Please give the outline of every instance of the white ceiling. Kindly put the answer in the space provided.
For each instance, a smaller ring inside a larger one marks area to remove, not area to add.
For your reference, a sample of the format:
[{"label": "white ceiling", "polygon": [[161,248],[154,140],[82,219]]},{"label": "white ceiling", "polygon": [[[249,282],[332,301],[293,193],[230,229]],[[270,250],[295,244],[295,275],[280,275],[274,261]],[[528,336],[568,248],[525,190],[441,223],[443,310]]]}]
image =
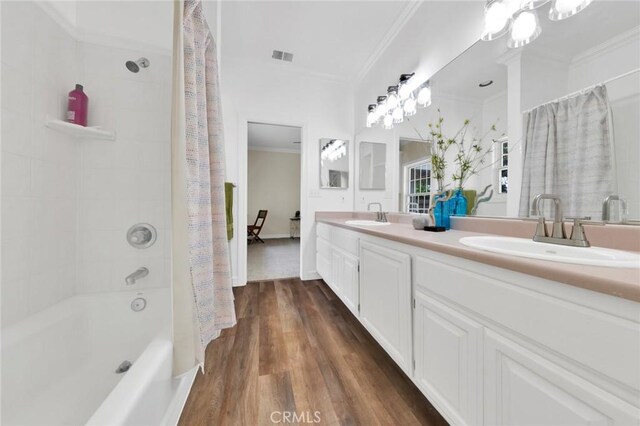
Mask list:
[{"label": "white ceiling", "polygon": [[[575,16],[561,21],[551,21],[547,18],[549,6],[540,7],[538,14],[543,31],[538,39],[519,50],[531,49],[541,55],[561,60],[568,63],[576,56],[640,25],[640,1],[597,1]],[[507,73],[506,66],[499,64],[496,60],[511,50],[506,47],[507,35],[491,42],[478,41],[431,78],[433,96],[436,97],[440,93],[474,99],[481,101],[491,97],[507,89]],[[481,89],[478,84],[487,80],[494,80],[493,85]]]},{"label": "white ceiling", "polygon": [[275,61],[270,57],[274,49],[294,53],[293,63],[282,63],[292,68],[349,80],[354,78],[361,71],[410,2],[402,0],[390,1],[224,1],[222,7],[222,48],[223,61],[232,60],[247,62]]},{"label": "white ceiling", "polygon": [[297,127],[258,123],[248,123],[248,144],[250,149],[266,149],[282,151],[300,152],[301,143],[293,143],[301,141],[301,129]]}]

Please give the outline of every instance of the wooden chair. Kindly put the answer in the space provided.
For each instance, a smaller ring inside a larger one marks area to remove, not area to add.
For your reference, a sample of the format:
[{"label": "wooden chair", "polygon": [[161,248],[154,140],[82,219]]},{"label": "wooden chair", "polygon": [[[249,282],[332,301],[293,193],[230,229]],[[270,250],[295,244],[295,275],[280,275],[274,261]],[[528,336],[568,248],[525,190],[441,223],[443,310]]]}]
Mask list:
[{"label": "wooden chair", "polygon": [[264,243],[264,240],[259,237],[259,235],[266,219],[268,211],[266,210],[259,210],[258,214],[255,221],[253,225],[248,225],[247,228],[248,243],[250,244],[255,241],[259,242]]}]

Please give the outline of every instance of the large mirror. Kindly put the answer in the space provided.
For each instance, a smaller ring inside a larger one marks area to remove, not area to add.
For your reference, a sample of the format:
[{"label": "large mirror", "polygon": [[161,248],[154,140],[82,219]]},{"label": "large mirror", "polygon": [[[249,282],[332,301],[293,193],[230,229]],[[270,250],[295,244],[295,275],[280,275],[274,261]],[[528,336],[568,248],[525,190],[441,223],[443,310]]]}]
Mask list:
[{"label": "large mirror", "polygon": [[336,189],[344,189],[348,188],[349,174],[349,151],[348,147],[349,141],[340,139],[322,138],[320,141],[320,188],[327,189],[333,188]]},{"label": "large mirror", "polygon": [[[596,221],[638,223],[640,213],[640,1],[596,1],[580,13],[560,22],[547,19],[549,4],[537,9],[542,31],[538,39],[519,49],[507,49],[507,37],[488,42],[479,41],[431,78],[432,104],[396,127],[400,139],[398,207],[403,212],[422,212],[430,191],[438,191],[429,155],[412,157],[414,147],[423,143],[422,154],[431,152],[429,123],[437,124],[442,117],[442,133],[452,138],[469,119],[467,139],[476,138],[485,156],[473,175],[464,182],[463,189],[470,200],[467,213],[482,216],[528,217],[538,213],[532,204],[533,197],[540,193],[555,193],[561,197],[565,216],[589,217]],[[457,147],[446,152],[445,188],[450,189],[460,186],[455,182]],[[551,206],[544,204],[541,213],[553,216]]]},{"label": "large mirror", "polygon": [[359,189],[364,190],[386,190],[386,144],[369,142],[360,142],[359,147]]}]

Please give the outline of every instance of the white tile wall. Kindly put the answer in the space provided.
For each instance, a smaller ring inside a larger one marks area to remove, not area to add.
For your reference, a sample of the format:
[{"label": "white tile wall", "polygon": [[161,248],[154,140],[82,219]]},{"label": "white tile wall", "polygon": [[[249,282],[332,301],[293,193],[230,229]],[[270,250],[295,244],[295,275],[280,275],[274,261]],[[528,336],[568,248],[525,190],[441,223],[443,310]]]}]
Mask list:
[{"label": "white tile wall", "polygon": [[[2,325],[8,325],[74,294],[126,289],[124,277],[142,265],[148,267],[151,274],[134,285],[138,289],[169,285],[170,243],[170,100],[171,58],[167,55],[78,42],[67,33],[34,2],[2,2],[2,38],[2,169],[2,274]],[[117,132],[117,141],[73,140],[44,126],[47,116],[63,118],[66,107],[66,95],[76,83],[83,84],[89,99],[89,125],[99,125]],[[148,250],[130,248],[125,239],[127,229],[136,222],[149,222],[158,229],[158,242]],[[136,74],[129,72],[124,65],[127,60],[137,60],[141,55],[148,58],[152,65]]]},{"label": "white tile wall", "polygon": [[[79,260],[77,288],[78,293],[127,289],[124,278],[141,266],[149,268],[150,274],[136,283],[135,288],[169,286],[170,247],[169,242],[170,186],[170,91],[171,69],[169,56],[135,50],[116,48],[81,42],[79,49],[81,61],[81,80],[90,99],[89,124],[116,129],[117,139],[113,142],[87,141],[80,146],[80,168],[81,182],[79,198]],[[143,250],[133,248],[126,242],[126,230],[138,221],[150,223],[158,230],[158,239],[154,246]],[[134,74],[125,68],[126,60],[137,60],[142,55],[150,60],[150,67]]]},{"label": "white tile wall", "polygon": [[2,100],[1,105],[2,123],[2,199],[1,224],[3,233],[2,242],[2,324],[7,325],[72,295],[74,291],[76,268],[76,233],[78,192],[77,185],[79,151],[76,143],[44,127],[44,120],[47,115],[61,116],[67,92],[78,76],[77,43],[37,6],[30,2],[8,2],[2,4]]}]

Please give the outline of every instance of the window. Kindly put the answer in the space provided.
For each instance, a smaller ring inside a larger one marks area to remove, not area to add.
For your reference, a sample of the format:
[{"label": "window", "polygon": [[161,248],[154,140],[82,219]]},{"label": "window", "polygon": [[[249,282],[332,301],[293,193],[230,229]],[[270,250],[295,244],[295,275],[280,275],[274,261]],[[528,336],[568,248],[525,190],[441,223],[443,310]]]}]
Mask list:
[{"label": "window", "polygon": [[405,202],[404,211],[411,213],[428,213],[429,201],[431,185],[431,174],[430,163],[427,159],[418,162],[409,164],[405,166]]},{"label": "window", "polygon": [[509,152],[508,141],[507,137],[502,139],[498,140],[498,145],[497,150],[499,157],[497,160],[498,182],[498,193],[505,194],[508,192],[508,160]]}]

